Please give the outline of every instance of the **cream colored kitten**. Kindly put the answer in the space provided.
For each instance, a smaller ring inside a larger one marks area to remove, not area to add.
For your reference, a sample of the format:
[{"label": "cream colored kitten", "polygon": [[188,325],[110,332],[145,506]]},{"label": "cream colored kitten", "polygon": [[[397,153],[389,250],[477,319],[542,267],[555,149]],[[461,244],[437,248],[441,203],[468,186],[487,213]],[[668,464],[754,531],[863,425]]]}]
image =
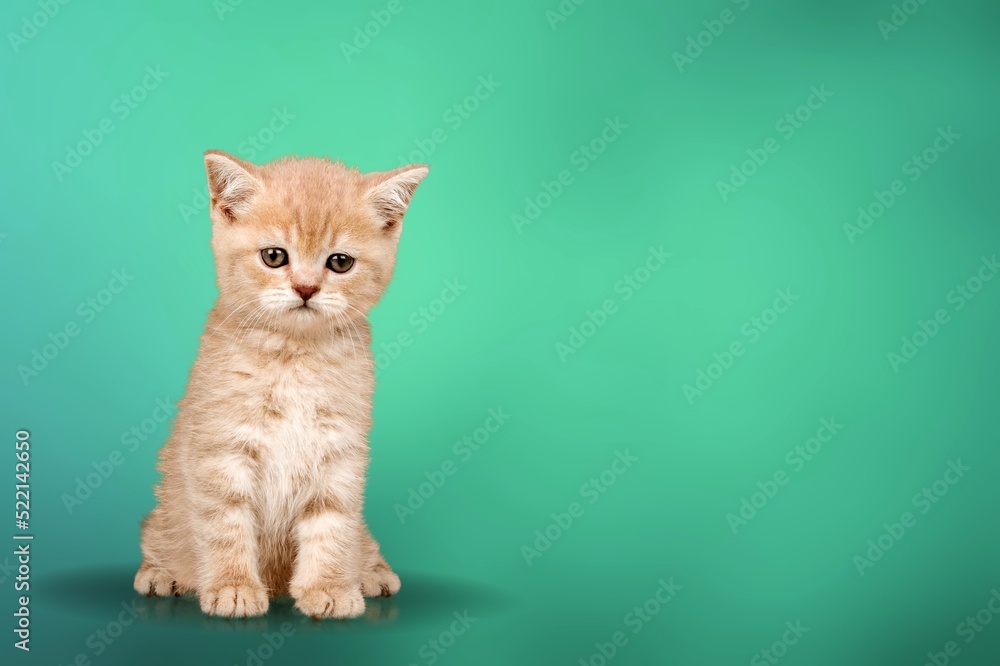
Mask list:
[{"label": "cream colored kitten", "polygon": [[356,617],[364,612],[364,596],[387,596],[400,590],[400,581],[383,559],[364,522],[362,512],[374,378],[367,316],[392,276],[404,212],[428,168],[420,164],[367,175],[323,159],[283,159],[260,167],[216,150],[204,154],[211,197],[212,239],[219,291],[170,437],[161,453],[162,484],[155,490],[159,503],[142,523],[142,563],[135,578],[135,589],[142,594],[163,596],[194,591],[205,614],[243,617],[266,613],[270,597],[291,594],[299,611],[314,617]]}]

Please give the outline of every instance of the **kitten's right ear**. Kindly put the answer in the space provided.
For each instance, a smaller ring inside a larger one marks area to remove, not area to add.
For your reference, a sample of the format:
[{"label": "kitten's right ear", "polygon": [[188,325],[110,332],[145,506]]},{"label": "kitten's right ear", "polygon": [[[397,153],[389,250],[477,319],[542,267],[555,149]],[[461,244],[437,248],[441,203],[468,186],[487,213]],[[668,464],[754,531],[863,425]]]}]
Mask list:
[{"label": "kitten's right ear", "polygon": [[207,150],[204,155],[212,210],[218,210],[224,219],[233,222],[250,210],[252,199],[262,190],[262,184],[257,173],[257,166],[219,150]]}]

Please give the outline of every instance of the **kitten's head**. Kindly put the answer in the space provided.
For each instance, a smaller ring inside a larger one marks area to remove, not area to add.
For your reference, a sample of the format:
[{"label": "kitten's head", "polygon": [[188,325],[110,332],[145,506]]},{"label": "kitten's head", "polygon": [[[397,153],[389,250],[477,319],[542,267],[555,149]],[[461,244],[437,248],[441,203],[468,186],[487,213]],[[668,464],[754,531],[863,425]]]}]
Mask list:
[{"label": "kitten's head", "polygon": [[412,165],[385,172],[362,173],[338,163],[318,158],[287,158],[259,166],[213,149],[204,154],[211,199],[212,244],[216,259],[221,308],[230,320],[302,334],[316,334],[350,324],[351,319],[365,317],[381,296],[392,275],[404,214],[417,186],[429,171],[426,165]]}]

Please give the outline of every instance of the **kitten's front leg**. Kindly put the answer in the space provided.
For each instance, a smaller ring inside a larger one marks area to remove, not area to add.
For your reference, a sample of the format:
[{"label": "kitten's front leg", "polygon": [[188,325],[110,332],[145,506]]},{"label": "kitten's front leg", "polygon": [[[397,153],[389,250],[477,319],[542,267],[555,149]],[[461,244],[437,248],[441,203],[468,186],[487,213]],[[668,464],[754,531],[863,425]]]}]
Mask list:
[{"label": "kitten's front leg", "polygon": [[358,541],[362,531],[361,505],[364,477],[364,462],[340,460],[327,471],[321,491],[307,504],[299,517],[295,530],[298,548],[293,575],[289,589],[298,609],[305,614],[317,618],[331,617],[338,618],[358,617],[364,613],[365,605],[360,586]]},{"label": "kitten's front leg", "polygon": [[200,565],[198,593],[201,608],[206,614],[233,617],[244,617],[262,615],[268,610],[268,593],[259,575],[256,527],[252,505],[252,495],[255,470],[251,461],[240,456],[232,456],[209,461],[201,465],[195,475],[200,485],[194,491],[196,495],[195,507],[198,514],[194,517]]}]

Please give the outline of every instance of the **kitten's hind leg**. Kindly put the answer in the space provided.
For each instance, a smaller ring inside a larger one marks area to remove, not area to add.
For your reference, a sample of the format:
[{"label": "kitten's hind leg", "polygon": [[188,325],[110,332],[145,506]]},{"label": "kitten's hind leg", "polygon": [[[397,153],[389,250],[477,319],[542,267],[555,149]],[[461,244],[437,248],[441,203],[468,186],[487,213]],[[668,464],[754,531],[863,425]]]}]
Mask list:
[{"label": "kitten's hind leg", "polygon": [[400,579],[392,570],[381,555],[379,547],[367,527],[363,526],[364,534],[361,540],[360,546],[362,550],[360,575],[362,592],[365,597],[388,597],[398,592],[401,586]]},{"label": "kitten's hind leg", "polygon": [[143,561],[134,579],[134,587],[137,592],[146,596],[156,596],[161,597],[172,596],[178,596],[191,590],[185,589],[177,582],[172,574],[164,568],[155,566]]},{"label": "kitten's hind leg", "polygon": [[141,522],[141,545],[143,560],[134,578],[134,587],[137,592],[146,596],[179,596],[193,589],[178,580],[176,574],[165,565],[164,551],[167,547],[168,540],[164,532],[164,519],[162,507],[158,506]]}]

